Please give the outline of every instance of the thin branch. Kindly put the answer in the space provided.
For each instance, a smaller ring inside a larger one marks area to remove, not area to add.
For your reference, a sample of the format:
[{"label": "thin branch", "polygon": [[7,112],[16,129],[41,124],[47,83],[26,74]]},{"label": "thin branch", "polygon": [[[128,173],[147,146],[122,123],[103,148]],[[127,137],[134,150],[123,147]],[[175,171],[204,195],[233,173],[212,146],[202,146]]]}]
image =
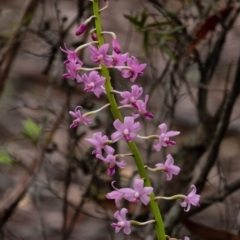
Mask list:
[{"label": "thin branch", "polygon": [[36,206],[37,211],[39,216],[41,228],[41,232],[43,240],[48,240],[47,234],[46,227],[43,214],[42,215],[41,205],[39,197],[39,186],[36,186],[36,195],[34,195],[34,199]]},{"label": "thin branch", "polygon": [[208,155],[207,160],[198,179],[195,185],[200,193],[203,189],[204,185],[209,172],[214,164],[217,158],[219,150],[220,145],[223,139],[225,133],[229,124],[230,119],[232,110],[235,102],[240,92],[240,57],[239,58],[238,63],[238,67],[236,73],[234,82],[232,86],[232,88],[227,97],[224,105],[222,111],[219,123],[218,123],[216,131],[214,135],[213,140],[210,146]]},{"label": "thin branch", "polygon": [[[232,27],[235,21],[239,14],[240,10],[239,8],[234,15],[229,21],[228,25],[224,28],[221,35],[215,43],[213,51],[208,55],[204,65],[204,71],[200,72],[201,74],[201,78],[200,83],[203,84],[208,84],[211,80],[217,66],[220,59],[220,54],[223,52],[221,51],[226,39],[226,37],[228,33]],[[198,94],[198,116],[200,120],[201,121],[205,122],[208,118],[209,114],[207,108],[207,97],[208,93],[207,89],[201,88],[200,87]],[[225,22],[226,22],[227,19],[221,19]]]},{"label": "thin branch", "polygon": [[24,10],[18,26],[15,30],[12,36],[7,44],[2,51],[2,53],[0,61],[0,94],[4,90],[4,86],[6,78],[7,77],[11,67],[13,61],[16,55],[21,44],[20,40],[24,35],[26,31],[27,30],[24,30],[30,23],[33,17],[39,1],[33,0],[29,0]]},{"label": "thin branch", "polygon": [[[219,122],[218,122],[216,130],[212,138],[213,140],[210,145],[207,160],[198,179],[195,184],[197,188],[199,194],[203,189],[207,177],[218,156],[219,148],[225,133],[229,124],[232,109],[240,92],[240,80],[239,82],[240,74],[240,58],[239,56],[238,64],[238,68],[235,75],[235,79],[232,88],[224,102]],[[165,226],[167,231],[171,232],[173,227],[180,219],[183,213],[180,208],[178,204],[175,204],[170,211],[165,219]],[[236,188],[236,184],[233,184],[232,190]]]},{"label": "thin branch", "polygon": [[226,197],[227,197],[236,191],[240,189],[240,179],[237,179],[237,180],[229,184],[226,184],[223,188],[216,192],[215,192],[208,196],[204,198],[205,199],[200,202],[200,208],[192,208],[188,213],[184,214],[183,218],[184,216],[188,217],[198,213],[202,211],[213,204],[219,202],[223,202]]}]

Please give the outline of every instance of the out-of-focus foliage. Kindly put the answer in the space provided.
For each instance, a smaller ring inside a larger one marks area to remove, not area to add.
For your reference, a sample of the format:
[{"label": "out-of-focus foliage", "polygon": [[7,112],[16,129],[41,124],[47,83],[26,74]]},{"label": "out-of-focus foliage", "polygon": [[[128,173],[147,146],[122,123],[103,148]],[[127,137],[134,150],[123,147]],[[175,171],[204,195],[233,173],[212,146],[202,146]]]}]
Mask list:
[{"label": "out-of-focus foliage", "polygon": [[36,144],[38,142],[40,135],[40,134],[42,130],[42,126],[37,124],[30,119],[27,119],[23,121],[23,124],[24,130],[22,134],[23,134],[23,136],[30,140],[33,144]]},{"label": "out-of-focus foliage", "polygon": [[[137,13],[134,15],[124,15],[125,18],[129,20],[140,33],[142,33],[143,37],[143,47],[146,53],[148,53],[149,49],[152,45],[155,45],[159,47],[161,51],[168,55],[168,56],[171,60],[176,61],[175,57],[174,52],[171,47],[170,44],[175,42],[176,40],[176,35],[174,34],[181,32],[181,30],[185,28],[185,26],[176,26],[173,21],[169,20],[169,21],[164,20],[160,21],[155,19],[155,17],[151,15],[145,10],[141,13]],[[174,15],[174,13],[170,13],[168,14]]]},{"label": "out-of-focus foliage", "polygon": [[0,149],[0,164],[11,164],[12,162],[11,156],[10,156],[9,152],[5,149],[1,148],[3,149]]}]

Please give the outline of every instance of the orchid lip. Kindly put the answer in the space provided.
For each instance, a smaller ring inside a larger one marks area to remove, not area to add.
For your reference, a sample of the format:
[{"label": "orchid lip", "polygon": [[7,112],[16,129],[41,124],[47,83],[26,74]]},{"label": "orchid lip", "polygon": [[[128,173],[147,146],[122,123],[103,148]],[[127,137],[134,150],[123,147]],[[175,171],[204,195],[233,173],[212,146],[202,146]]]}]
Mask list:
[{"label": "orchid lip", "polygon": [[120,227],[124,227],[124,222],[119,222],[116,224]]},{"label": "orchid lip", "polygon": [[167,144],[173,146],[177,144],[173,141],[172,141],[168,140],[170,141],[165,141]]}]

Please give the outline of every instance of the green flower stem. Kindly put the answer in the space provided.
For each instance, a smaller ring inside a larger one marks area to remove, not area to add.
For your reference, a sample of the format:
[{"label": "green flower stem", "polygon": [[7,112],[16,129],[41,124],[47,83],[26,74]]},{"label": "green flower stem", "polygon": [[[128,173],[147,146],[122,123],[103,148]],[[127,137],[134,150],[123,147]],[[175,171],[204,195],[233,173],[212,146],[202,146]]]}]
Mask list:
[{"label": "green flower stem", "polygon": [[138,138],[145,139],[159,139],[159,135],[153,135],[145,136],[137,135]]},{"label": "green flower stem", "polygon": [[124,106],[119,106],[118,109],[129,108],[133,108],[132,105],[122,105]]},{"label": "green flower stem", "polygon": [[108,104],[107,104],[100,108],[94,111],[88,112],[82,116],[88,117],[86,116],[90,116],[97,113],[110,106],[109,102]]},{"label": "green flower stem", "polygon": [[101,9],[100,8],[98,12],[100,12],[106,9],[106,7],[107,9],[109,5],[109,1],[107,1],[105,6]]},{"label": "green flower stem", "polygon": [[[102,69],[102,76],[106,77],[105,87],[107,94],[108,100],[110,104],[110,108],[113,116],[116,119],[118,119],[123,122],[123,118],[119,110],[118,111],[118,106],[116,102],[114,94],[112,92],[112,88],[108,69],[103,65],[101,65]],[[165,235],[165,231],[163,222],[157,202],[155,201],[155,197],[154,193],[149,194],[151,200],[150,203],[151,211],[154,216],[156,222],[155,225],[157,237],[158,240],[164,240],[166,239]],[[145,180],[144,182],[146,187],[151,187],[151,183],[148,176],[142,159],[138,149],[135,143],[133,142],[128,142],[128,145],[133,154],[133,156],[141,178]],[[100,16],[99,11],[99,0],[92,0],[93,4],[93,8],[94,16],[97,18],[94,18],[95,22],[96,31],[98,39],[98,45],[99,47],[103,45],[104,44],[104,40],[102,34],[102,29]]]},{"label": "green flower stem", "polygon": [[124,154],[116,154],[115,157],[117,158],[124,157],[133,156],[133,154],[131,153],[128,153]]},{"label": "green flower stem", "polygon": [[116,36],[114,32],[104,31],[103,30],[102,34],[107,34],[111,35],[113,39],[116,39]]},{"label": "green flower stem", "polygon": [[88,46],[93,44],[97,44],[99,42],[97,41],[91,41],[93,42],[89,42],[85,44],[79,46],[79,47],[75,49],[75,52],[78,52],[84,48]]},{"label": "green flower stem", "polygon": [[140,222],[132,220],[130,220],[130,222],[133,226],[134,225],[140,226],[149,224],[157,222],[155,220],[151,220],[144,222]]},{"label": "green flower stem", "polygon": [[170,197],[159,196],[155,197],[155,200],[162,200],[160,199],[169,200],[184,199],[186,198],[186,196],[181,194],[180,194],[176,195],[174,195]]},{"label": "green flower stem", "polygon": [[145,164],[145,168],[148,170],[153,172],[162,171],[165,169],[160,167],[156,168],[151,168],[146,165]]},{"label": "green flower stem", "polygon": [[78,68],[75,70],[80,71],[88,71],[101,70],[101,67],[95,67],[93,68]]}]

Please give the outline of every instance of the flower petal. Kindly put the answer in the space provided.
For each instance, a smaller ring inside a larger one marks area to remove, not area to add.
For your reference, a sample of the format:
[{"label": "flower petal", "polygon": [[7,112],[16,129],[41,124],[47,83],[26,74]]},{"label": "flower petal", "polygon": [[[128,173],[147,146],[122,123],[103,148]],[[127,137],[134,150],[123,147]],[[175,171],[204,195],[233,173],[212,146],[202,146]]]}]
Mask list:
[{"label": "flower petal", "polygon": [[167,125],[164,123],[161,124],[157,127],[160,128],[161,132],[162,133],[166,133],[167,131]]},{"label": "flower petal", "polygon": [[144,181],[141,179],[135,179],[133,185],[133,189],[138,192],[139,192],[143,189],[144,185]]},{"label": "flower petal", "polygon": [[118,119],[116,120],[115,120],[113,124],[115,128],[119,131],[120,131],[124,130],[124,126],[122,122]]},{"label": "flower petal", "polygon": [[114,132],[111,136],[111,140],[115,142],[116,141],[120,139],[123,135],[123,132],[121,131],[118,131]]}]

